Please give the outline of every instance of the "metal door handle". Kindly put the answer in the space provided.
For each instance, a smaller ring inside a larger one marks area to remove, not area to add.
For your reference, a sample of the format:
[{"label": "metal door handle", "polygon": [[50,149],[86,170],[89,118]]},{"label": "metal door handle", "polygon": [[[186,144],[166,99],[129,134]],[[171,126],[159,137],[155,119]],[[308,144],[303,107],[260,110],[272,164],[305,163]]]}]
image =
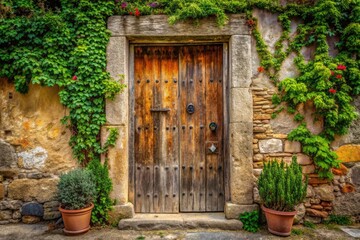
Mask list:
[{"label": "metal door handle", "polygon": [[168,108],[151,108],[150,111],[153,112],[167,112],[171,110]]}]

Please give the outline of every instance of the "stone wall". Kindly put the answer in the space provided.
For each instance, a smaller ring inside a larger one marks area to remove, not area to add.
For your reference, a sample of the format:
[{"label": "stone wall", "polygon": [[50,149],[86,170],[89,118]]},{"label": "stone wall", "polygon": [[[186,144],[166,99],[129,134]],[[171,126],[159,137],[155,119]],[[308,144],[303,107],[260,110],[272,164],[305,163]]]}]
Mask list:
[{"label": "stone wall", "polygon": [[[278,91],[268,77],[256,70],[260,66],[254,38],[252,44],[253,73],[252,80],[253,106],[254,119],[253,130],[253,173],[256,178],[261,174],[263,163],[272,159],[283,160],[289,164],[293,155],[297,156],[298,163],[302,166],[303,174],[309,176],[309,184],[306,198],[304,202],[297,207],[299,212],[296,218],[296,222],[309,221],[315,223],[319,223],[331,214],[355,216],[359,221],[360,211],[360,178],[360,127],[360,119],[354,122],[346,136],[337,137],[331,147],[336,150],[343,163],[339,169],[333,169],[334,179],[330,181],[319,178],[315,171],[315,166],[310,158],[301,152],[301,143],[286,140],[288,133],[298,125],[293,120],[293,116],[283,111],[274,119],[270,118],[275,109],[271,101],[272,95]],[[270,48],[270,52],[274,52],[275,43],[281,34],[281,28],[277,20],[277,16],[266,11],[256,9],[253,14],[259,19],[259,29],[265,41]],[[322,120],[314,122],[311,118],[315,108],[311,102],[299,106],[299,111],[304,115],[309,129],[312,133],[318,133],[322,131],[323,124]],[[280,81],[287,77],[295,77],[298,73],[293,62],[294,55],[290,55],[284,62],[280,71]],[[305,59],[310,59],[314,49],[310,47],[302,50]],[[254,201],[260,203],[257,186],[254,190]],[[360,97],[353,102],[360,114]],[[291,25],[292,34],[295,34],[296,27],[299,22],[295,21]],[[335,54],[336,52],[330,43],[330,54]]]},{"label": "stone wall", "polygon": [[71,149],[68,143],[70,136],[69,131],[60,123],[60,119],[66,114],[66,110],[60,103],[58,94],[59,88],[53,88],[31,85],[29,93],[24,95],[16,92],[12,83],[3,78],[0,82],[0,202],[0,224],[23,221],[28,222],[34,222],[43,219],[47,220],[59,218],[61,214],[56,210],[59,204],[55,199],[58,176],[62,173],[75,167],[76,163],[71,156]]}]

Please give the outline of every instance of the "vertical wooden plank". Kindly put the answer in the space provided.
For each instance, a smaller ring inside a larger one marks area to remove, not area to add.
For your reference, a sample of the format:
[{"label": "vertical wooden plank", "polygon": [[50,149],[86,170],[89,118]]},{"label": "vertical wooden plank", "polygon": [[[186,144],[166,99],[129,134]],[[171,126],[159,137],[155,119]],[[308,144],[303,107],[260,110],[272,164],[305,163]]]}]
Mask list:
[{"label": "vertical wooden plank", "polygon": [[153,55],[150,48],[144,47],[135,47],[135,62],[134,66],[135,84],[135,114],[136,118],[135,129],[135,146],[136,172],[135,189],[136,193],[135,208],[136,212],[153,212],[153,165],[154,161],[153,156],[153,144],[154,138],[152,130],[151,132],[152,124],[152,118],[150,110],[152,103],[152,88],[154,83],[152,73],[153,69],[152,62]]},{"label": "vertical wooden plank", "polygon": [[[208,127],[206,131],[206,144],[207,148],[206,163],[207,179],[206,188],[207,192],[206,199],[206,211],[223,211],[223,205],[224,194],[223,189],[223,173],[222,152],[223,144],[222,140],[223,126],[222,89],[222,54],[222,46],[216,45],[211,46],[207,46],[206,59],[206,122],[208,126],[213,122],[217,124],[217,128],[214,132]],[[216,149],[213,153],[209,149],[212,145],[216,147]]]},{"label": "vertical wooden plank", "polygon": [[179,211],[179,170],[179,139],[178,106],[179,101],[178,96],[178,75],[179,73],[178,68],[179,64],[178,53],[178,47],[167,47],[162,55],[161,70],[162,92],[163,92],[162,105],[165,109],[169,107],[170,111],[163,115],[164,125],[169,127],[163,140],[164,174],[164,184],[163,182],[164,193],[162,196],[164,204],[163,208],[163,212],[175,213]]}]

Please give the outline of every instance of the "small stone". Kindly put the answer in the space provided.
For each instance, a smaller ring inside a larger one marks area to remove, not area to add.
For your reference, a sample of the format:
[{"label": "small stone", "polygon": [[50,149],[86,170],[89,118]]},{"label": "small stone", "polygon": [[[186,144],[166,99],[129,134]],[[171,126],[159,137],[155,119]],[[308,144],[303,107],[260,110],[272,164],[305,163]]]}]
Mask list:
[{"label": "small stone", "polygon": [[4,211],[0,211],[0,221],[7,220],[11,219],[12,217],[12,211],[10,210],[6,210]]},{"label": "small stone", "polygon": [[308,185],[307,188],[307,192],[306,197],[314,197],[315,195],[315,193],[313,187]]},{"label": "small stone", "polygon": [[339,181],[335,179],[333,179],[333,184],[335,185],[339,185]]},{"label": "small stone", "polygon": [[253,167],[254,169],[259,168],[263,168],[264,163],[262,162],[255,162],[254,164],[253,162]]},{"label": "small stone", "polygon": [[262,127],[254,127],[253,130],[254,133],[261,133],[266,132],[266,128]]},{"label": "small stone", "polygon": [[302,166],[302,172],[303,174],[307,174],[314,173],[315,171],[315,166],[313,165],[304,165],[306,166]]},{"label": "small stone", "polygon": [[15,161],[16,163],[16,156],[14,148],[8,143],[0,139],[0,167],[11,167],[11,166]]},{"label": "small stone", "polygon": [[45,212],[43,216],[43,219],[46,220],[50,220],[57,219],[61,217],[61,213],[58,211],[53,211],[49,212]]},{"label": "small stone", "polygon": [[324,207],[324,210],[328,211],[332,211],[332,207]]},{"label": "small stone", "polygon": [[0,175],[0,182],[1,184],[4,180],[4,179],[2,175]]},{"label": "small stone", "polygon": [[12,215],[12,218],[15,219],[21,219],[22,216],[19,210],[15,211],[14,211]]},{"label": "small stone", "polygon": [[297,154],[297,163],[301,165],[307,165],[312,164],[312,161],[309,156],[308,156],[304,154]]},{"label": "small stone", "polygon": [[38,203],[32,202],[30,203],[25,203],[22,207],[21,213],[23,216],[27,216],[28,215],[42,217],[44,214],[44,210],[42,205]]},{"label": "small stone", "polygon": [[266,140],[260,140],[259,143],[259,148],[261,153],[269,153],[282,152],[283,145],[281,140],[279,139],[270,139]]},{"label": "small stone", "polygon": [[12,200],[8,201],[4,201],[0,202],[0,209],[6,209],[17,210],[21,208],[22,204],[22,202],[18,200]]},{"label": "small stone", "polygon": [[334,196],[333,190],[332,186],[323,184],[325,185],[323,185],[314,188],[315,192],[320,198],[321,200],[326,201],[333,201],[335,197]]},{"label": "small stone", "polygon": [[0,183],[0,200],[2,200],[5,196],[5,188],[4,184]]},{"label": "small stone", "polygon": [[309,208],[311,209],[307,208],[309,209],[306,209],[306,213],[310,216],[325,218],[328,217],[328,213],[324,211],[320,211],[313,209]]},{"label": "small stone", "polygon": [[255,162],[256,161],[257,162],[258,161],[262,161],[264,158],[262,154],[255,154],[253,158]]},{"label": "small stone", "polygon": [[312,198],[314,199],[310,199],[310,203],[313,204],[320,204],[321,200],[317,198]]},{"label": "small stone", "polygon": [[339,191],[340,192],[336,192],[333,194],[337,197],[343,196],[341,195],[343,194]]},{"label": "small stone", "polygon": [[331,207],[333,205],[332,202],[330,202],[322,201],[321,204],[323,207]]},{"label": "small stone", "polygon": [[334,190],[335,192],[339,192],[340,190],[339,186],[334,186]]},{"label": "small stone", "polygon": [[54,207],[58,208],[60,204],[58,201],[48,201],[50,202],[45,202],[43,205],[44,208],[54,208]]},{"label": "small stone", "polygon": [[285,140],[284,149],[285,152],[293,153],[297,153],[301,152],[301,146],[300,142],[294,141]]},{"label": "small stone", "polygon": [[43,175],[40,173],[29,173],[28,175],[27,173],[27,178],[32,179],[39,179],[43,178]]},{"label": "small stone", "polygon": [[345,183],[345,177],[344,176],[340,176],[339,182],[341,183]]},{"label": "small stone", "polygon": [[295,209],[297,212],[296,216],[295,214],[294,223],[296,224],[300,222],[304,217],[305,215],[306,209],[304,205],[305,204],[299,204],[299,205],[295,207]]},{"label": "small stone", "polygon": [[12,179],[18,175],[18,171],[17,170],[9,169],[0,169],[0,175],[4,176],[2,177],[4,178],[8,178]]},{"label": "small stone", "polygon": [[311,203],[304,203],[304,205],[306,208],[310,208],[311,207]]},{"label": "small stone", "polygon": [[5,225],[10,223],[10,221],[4,220],[5,221],[0,221],[0,225]]},{"label": "small stone", "polygon": [[287,134],[273,134],[273,136],[274,138],[285,139],[287,138]]},{"label": "small stone", "polygon": [[259,177],[262,171],[262,169],[253,169],[253,172],[254,176]]},{"label": "small stone", "polygon": [[40,222],[41,218],[37,216],[23,216],[22,218],[22,222],[26,224],[32,224]]},{"label": "small stone", "polygon": [[323,209],[323,206],[321,205],[312,205],[311,207],[312,209],[321,210]]},{"label": "small stone", "polygon": [[352,184],[348,183],[347,183],[341,188],[341,192],[344,193],[348,193],[355,192],[355,188]]}]

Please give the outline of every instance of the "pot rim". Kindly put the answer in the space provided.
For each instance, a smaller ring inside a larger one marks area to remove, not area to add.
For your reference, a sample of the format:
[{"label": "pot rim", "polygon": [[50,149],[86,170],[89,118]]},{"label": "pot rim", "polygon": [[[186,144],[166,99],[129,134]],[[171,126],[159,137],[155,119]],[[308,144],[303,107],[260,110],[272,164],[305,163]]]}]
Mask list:
[{"label": "pot rim", "polygon": [[261,209],[265,212],[271,213],[274,214],[281,215],[292,216],[297,214],[297,213],[296,209],[295,211],[288,212],[275,210],[268,208],[263,205],[261,205]]},{"label": "pot rim", "polygon": [[92,204],[88,207],[80,209],[75,209],[71,210],[62,208],[60,204],[59,208],[59,211],[65,213],[79,213],[88,211],[94,208],[94,204],[93,203],[89,203]]}]

